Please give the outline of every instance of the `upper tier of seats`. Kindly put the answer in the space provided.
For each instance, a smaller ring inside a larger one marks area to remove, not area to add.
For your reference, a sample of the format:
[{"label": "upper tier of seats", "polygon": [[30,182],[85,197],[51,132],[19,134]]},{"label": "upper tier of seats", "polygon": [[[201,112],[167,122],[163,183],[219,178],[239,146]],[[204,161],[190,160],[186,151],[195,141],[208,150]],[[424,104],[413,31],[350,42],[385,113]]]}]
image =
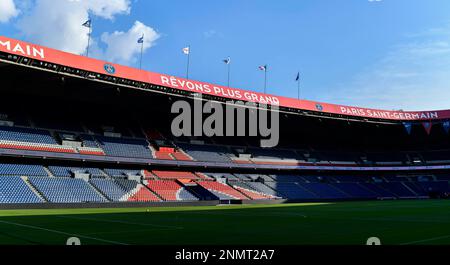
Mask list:
[{"label": "upper tier of seats", "polygon": [[193,158],[198,161],[221,162],[231,163],[232,161],[229,156],[229,151],[224,147],[206,145],[190,144],[182,143],[177,144]]},{"label": "upper tier of seats", "polygon": [[48,144],[57,144],[56,140],[51,136],[49,131],[45,130],[28,128],[16,127],[10,127],[0,126],[0,140],[14,141],[25,142],[35,143]]},{"label": "upper tier of seats", "polygon": [[[0,148],[61,153],[76,153],[88,155],[114,156],[115,157],[188,161],[193,160],[207,162],[284,165],[301,165],[306,164],[310,165],[359,166],[393,166],[450,164],[449,150],[424,151],[420,152],[399,151],[386,153],[373,151],[365,153],[345,151],[341,152],[335,151],[316,151],[295,149],[261,148],[242,146],[230,146],[208,143],[202,144],[181,142],[165,140],[168,145],[173,145],[172,152],[156,151],[151,143],[155,143],[154,139],[145,139],[143,133],[125,134],[114,137],[104,136],[101,130],[90,131],[82,128],[85,132],[79,130],[61,132],[71,127],[51,128],[46,129],[29,127],[31,123],[24,123],[19,126],[0,126]],[[76,140],[81,142],[81,146],[63,145],[62,139],[64,134],[74,136]]]},{"label": "upper tier of seats", "polygon": [[149,144],[146,140],[136,139],[130,139],[107,137],[97,136],[96,138],[98,142],[100,147],[105,151],[105,153],[111,156],[125,157],[148,158],[153,158],[151,148],[150,150]]}]

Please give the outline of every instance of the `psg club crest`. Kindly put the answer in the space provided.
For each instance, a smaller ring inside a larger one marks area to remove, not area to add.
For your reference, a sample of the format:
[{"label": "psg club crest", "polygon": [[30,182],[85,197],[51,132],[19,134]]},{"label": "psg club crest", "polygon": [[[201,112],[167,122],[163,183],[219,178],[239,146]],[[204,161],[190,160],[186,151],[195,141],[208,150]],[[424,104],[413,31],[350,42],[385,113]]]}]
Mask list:
[{"label": "psg club crest", "polygon": [[104,69],[107,73],[111,74],[115,74],[116,70],[114,66],[110,64],[106,64],[104,65]]},{"label": "psg club crest", "polygon": [[318,111],[322,111],[323,110],[323,106],[320,104],[316,104],[316,108]]}]

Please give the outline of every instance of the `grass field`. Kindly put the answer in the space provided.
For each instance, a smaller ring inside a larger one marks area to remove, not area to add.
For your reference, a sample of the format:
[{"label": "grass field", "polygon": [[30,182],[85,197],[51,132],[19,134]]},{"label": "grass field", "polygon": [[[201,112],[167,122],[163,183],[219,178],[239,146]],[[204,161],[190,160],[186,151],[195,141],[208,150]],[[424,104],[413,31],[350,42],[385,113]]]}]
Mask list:
[{"label": "grass field", "polygon": [[302,244],[346,244],[359,245],[364,244],[369,237],[379,237],[383,244],[450,244],[450,201],[427,200],[429,201],[391,201],[347,202],[323,204],[296,204],[169,208],[89,209],[35,210],[0,210],[0,244],[15,245],[33,245],[37,244],[64,245],[68,237],[79,237],[82,244],[108,245],[113,244],[131,245],[136,244],[160,245],[181,244],[234,245],[257,244],[297,245]]}]

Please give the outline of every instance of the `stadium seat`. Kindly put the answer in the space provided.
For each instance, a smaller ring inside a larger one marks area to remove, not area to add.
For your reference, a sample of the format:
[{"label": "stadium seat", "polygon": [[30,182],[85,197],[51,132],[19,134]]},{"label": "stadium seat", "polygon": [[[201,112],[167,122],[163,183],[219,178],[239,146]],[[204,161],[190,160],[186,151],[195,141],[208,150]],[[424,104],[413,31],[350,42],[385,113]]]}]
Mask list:
[{"label": "stadium seat", "polygon": [[85,181],[81,179],[66,178],[34,177],[30,177],[29,180],[32,185],[50,202],[57,203],[71,203],[94,202],[106,202],[107,200],[103,197],[91,186]]},{"label": "stadium seat", "polygon": [[315,199],[319,199],[318,195],[315,194],[300,186],[295,183],[287,182],[266,182],[263,184],[265,184],[277,192],[277,194],[275,195],[288,199],[297,199],[295,200],[301,199],[308,200]]},{"label": "stadium seat", "polygon": [[38,165],[24,164],[0,164],[0,175],[4,175],[25,176],[48,176],[48,174],[45,170],[43,166]]},{"label": "stadium seat", "polygon": [[217,182],[209,181],[199,181],[198,184],[205,188],[221,199],[225,200],[236,199],[243,200],[247,200],[250,199],[243,194],[232,188],[231,186]]},{"label": "stadium seat", "polygon": [[43,203],[42,199],[37,196],[30,188],[21,177],[15,176],[0,176],[0,203],[10,204],[11,203]]},{"label": "stadium seat", "polygon": [[150,150],[149,143],[144,139],[139,139],[117,138],[100,136],[96,136],[97,143],[98,143],[100,148],[104,150],[106,154],[110,156],[123,157],[148,158],[150,159],[153,158],[151,148]]},{"label": "stadium seat", "polygon": [[48,168],[53,175],[59,177],[72,177],[75,172],[78,172],[88,174],[92,177],[104,177],[106,176],[102,173],[100,169],[96,168],[87,168],[71,167],[53,166],[49,166]]},{"label": "stadium seat", "polygon": [[165,180],[147,180],[147,187],[155,193],[159,195],[163,200],[168,201],[181,201],[185,200],[194,201],[199,199],[196,197],[175,181]]}]

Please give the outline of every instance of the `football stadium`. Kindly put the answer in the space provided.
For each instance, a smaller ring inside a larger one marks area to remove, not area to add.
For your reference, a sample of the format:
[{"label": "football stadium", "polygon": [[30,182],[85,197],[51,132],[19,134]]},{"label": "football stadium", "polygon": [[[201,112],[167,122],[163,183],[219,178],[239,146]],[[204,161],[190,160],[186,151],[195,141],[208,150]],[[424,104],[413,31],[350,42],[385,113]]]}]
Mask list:
[{"label": "football stadium", "polygon": [[[76,55],[2,36],[0,42],[1,97],[0,116],[0,245],[64,245],[69,238],[76,238],[86,245],[363,245],[374,236],[386,245],[445,245],[450,243],[450,185],[450,110],[405,112],[354,107],[296,99],[238,89],[146,71]],[[193,104],[213,101],[220,105],[233,105],[235,101],[252,102],[255,106],[251,112],[266,104],[279,114],[279,144],[274,147],[260,147],[261,137],[173,136],[171,126],[174,115],[170,107],[179,100]]]}]

